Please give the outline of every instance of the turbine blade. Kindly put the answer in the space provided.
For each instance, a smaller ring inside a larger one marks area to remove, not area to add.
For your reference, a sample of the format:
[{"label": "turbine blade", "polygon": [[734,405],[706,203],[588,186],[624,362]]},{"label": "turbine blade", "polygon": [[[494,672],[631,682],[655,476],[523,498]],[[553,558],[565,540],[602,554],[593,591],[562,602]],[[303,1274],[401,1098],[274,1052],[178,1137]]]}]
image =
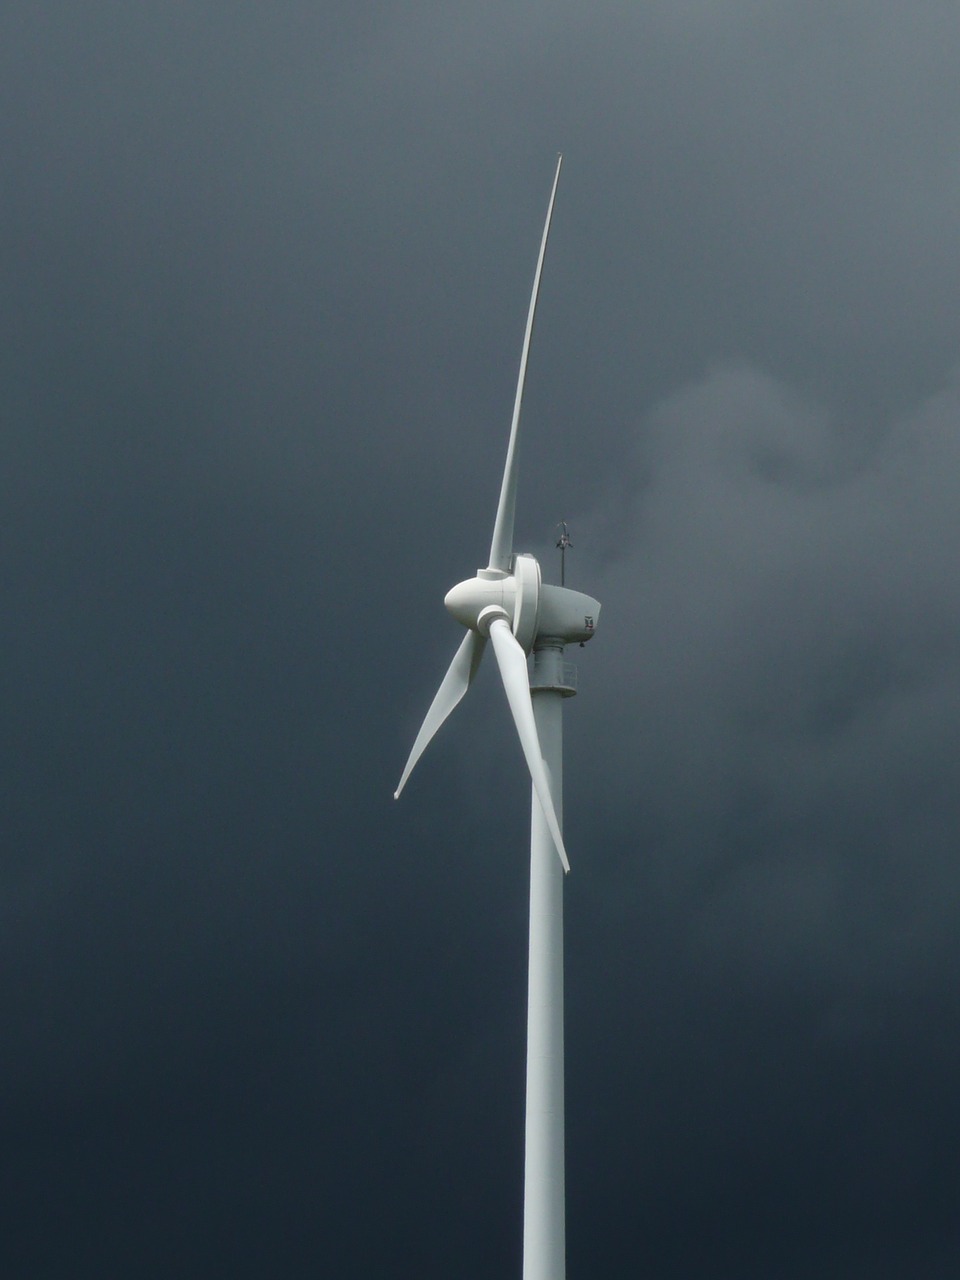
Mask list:
[{"label": "turbine blade", "polygon": [[512,556],[517,479],[517,445],[519,424],[525,377],[543,266],[562,161],[562,154],[558,160],[544,227],[531,295],[516,390],[512,421],[505,466],[489,556],[489,567],[509,571]]},{"label": "turbine blade", "polygon": [[490,626],[490,636],[504,687],[533,784],[560,859],[565,871],[570,869],[551,793],[546,769],[542,756],[529,687],[526,657],[504,618],[496,618]]},{"label": "turbine blade", "polygon": [[394,796],[398,799],[409,776],[426,747],[442,725],[462,699],[474,678],[486,645],[486,640],[474,631],[468,631],[457,651],[439,688],[428,710],[412,749]]}]

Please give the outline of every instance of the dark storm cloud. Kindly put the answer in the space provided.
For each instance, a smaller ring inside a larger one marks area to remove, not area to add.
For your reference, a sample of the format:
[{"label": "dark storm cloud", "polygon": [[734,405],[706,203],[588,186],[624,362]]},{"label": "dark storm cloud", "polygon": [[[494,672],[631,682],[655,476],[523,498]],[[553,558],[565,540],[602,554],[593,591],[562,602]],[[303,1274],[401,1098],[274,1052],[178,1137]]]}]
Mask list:
[{"label": "dark storm cloud", "polygon": [[567,154],[528,383],[517,534],[552,566],[555,520],[572,520],[571,579],[605,603],[568,719],[570,1274],[936,1276],[956,1271],[956,1003],[958,623],[956,244],[959,22],[949,5],[690,3],[663,5],[419,7],[8,5],[0,18],[4,260],[0,269],[5,718],[2,892],[5,1268],[11,1275],[347,1273],[494,1274],[518,1257],[527,803],[500,695],[488,671],[395,807],[388,798],[421,713],[458,639],[441,594],[482,558],[489,540],[533,256],[555,151]]}]

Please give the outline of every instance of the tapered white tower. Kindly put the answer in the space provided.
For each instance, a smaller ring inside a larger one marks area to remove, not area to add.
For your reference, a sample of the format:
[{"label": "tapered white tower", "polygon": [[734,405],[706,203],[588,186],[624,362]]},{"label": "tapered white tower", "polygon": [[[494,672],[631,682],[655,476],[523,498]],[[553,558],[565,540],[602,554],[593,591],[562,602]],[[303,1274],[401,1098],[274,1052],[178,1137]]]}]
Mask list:
[{"label": "tapered white tower", "polygon": [[[591,639],[601,607],[595,599],[562,586],[544,584],[534,556],[513,553],[520,412],[530,343],[560,170],[558,161],[538,257],[523,344],[505,467],[487,567],[449,590],[445,607],[467,630],[421,726],[396,791],[398,797],[420,755],[471,685],[487,644],[491,643],[532,784],[524,1208],[523,1280],[565,1280],[565,1248],[563,1010],[563,883],[569,864],[562,836],[562,703],[576,688],[563,659],[564,645]],[[533,671],[528,673],[527,656],[533,652]]]},{"label": "tapered white tower", "polygon": [[[562,1280],[565,1274],[565,1215],[563,985],[563,874],[535,792],[531,804],[531,832],[523,1252],[523,1280]],[[531,685],[535,718],[555,810],[562,828],[562,709],[564,697],[574,693],[572,682],[565,675],[562,640],[544,637],[535,642]]]}]

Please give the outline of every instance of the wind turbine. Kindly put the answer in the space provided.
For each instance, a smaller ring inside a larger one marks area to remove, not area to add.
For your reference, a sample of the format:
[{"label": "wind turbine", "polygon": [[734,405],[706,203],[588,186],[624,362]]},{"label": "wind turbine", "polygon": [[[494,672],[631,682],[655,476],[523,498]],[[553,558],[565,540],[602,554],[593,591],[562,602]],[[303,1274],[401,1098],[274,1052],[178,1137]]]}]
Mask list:
[{"label": "wind turbine", "polygon": [[[537,560],[530,554],[514,554],[513,539],[517,481],[517,449],[523,389],[542,272],[562,160],[559,156],[544,225],[525,330],[505,466],[487,566],[452,588],[445,597],[446,608],[467,630],[423,722],[394,795],[398,797],[424,749],[467,692],[490,640],[532,783],[524,1198],[523,1280],[564,1280],[565,1260],[562,890],[569,863],[562,836],[562,703],[576,692],[574,673],[563,663],[564,645],[591,639],[601,607],[595,599],[569,588],[543,583]],[[533,669],[528,678],[527,656],[533,652]]]}]

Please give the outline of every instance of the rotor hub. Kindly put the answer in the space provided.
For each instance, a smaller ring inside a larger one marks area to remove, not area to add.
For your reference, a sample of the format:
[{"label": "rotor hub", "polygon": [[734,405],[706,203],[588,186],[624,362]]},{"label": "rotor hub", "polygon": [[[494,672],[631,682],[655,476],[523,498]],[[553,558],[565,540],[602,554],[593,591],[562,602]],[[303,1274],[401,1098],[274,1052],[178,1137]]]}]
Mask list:
[{"label": "rotor hub", "polygon": [[541,584],[539,564],[532,555],[515,556],[511,574],[489,568],[480,570],[473,578],[460,582],[447,593],[444,603],[451,615],[464,626],[486,636],[494,616],[504,616],[524,652],[529,653],[537,633]]}]

